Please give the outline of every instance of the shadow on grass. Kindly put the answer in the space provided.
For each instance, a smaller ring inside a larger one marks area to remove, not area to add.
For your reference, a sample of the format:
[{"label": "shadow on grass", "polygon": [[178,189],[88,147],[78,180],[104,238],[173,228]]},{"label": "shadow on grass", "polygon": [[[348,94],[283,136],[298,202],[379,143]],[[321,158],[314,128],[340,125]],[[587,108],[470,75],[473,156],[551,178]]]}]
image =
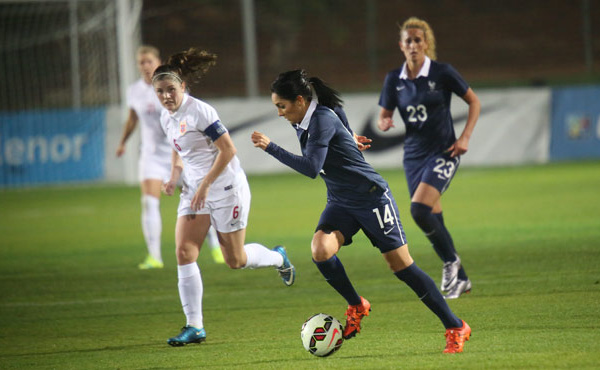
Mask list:
[{"label": "shadow on grass", "polygon": [[5,358],[19,358],[31,356],[46,356],[66,354],[89,353],[99,352],[106,351],[126,351],[131,349],[140,348],[146,348],[157,344],[154,342],[150,344],[149,343],[141,344],[124,345],[114,346],[107,346],[99,348],[80,349],[64,350],[44,352],[33,352],[14,354],[0,355],[0,359]]}]

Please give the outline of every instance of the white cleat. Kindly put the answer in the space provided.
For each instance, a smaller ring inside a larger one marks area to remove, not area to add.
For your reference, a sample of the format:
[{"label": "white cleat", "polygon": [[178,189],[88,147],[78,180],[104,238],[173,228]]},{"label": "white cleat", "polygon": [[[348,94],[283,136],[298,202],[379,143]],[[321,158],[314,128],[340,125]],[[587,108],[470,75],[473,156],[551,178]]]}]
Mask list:
[{"label": "white cleat", "polygon": [[461,266],[461,261],[457,254],[455,261],[451,262],[445,262],[443,268],[442,276],[442,280],[440,290],[446,292],[450,291],[457,282],[458,280],[458,272]]},{"label": "white cleat", "polygon": [[472,285],[469,279],[465,280],[458,280],[458,281],[450,291],[444,297],[446,300],[459,298],[460,295],[468,293],[471,291]]}]

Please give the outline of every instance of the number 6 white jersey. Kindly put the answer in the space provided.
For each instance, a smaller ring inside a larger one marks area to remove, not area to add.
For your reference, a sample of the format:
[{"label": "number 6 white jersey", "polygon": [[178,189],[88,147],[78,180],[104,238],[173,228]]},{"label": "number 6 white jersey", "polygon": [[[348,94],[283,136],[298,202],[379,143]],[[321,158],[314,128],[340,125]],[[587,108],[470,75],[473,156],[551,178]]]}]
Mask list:
[{"label": "number 6 white jersey", "polygon": [[[182,159],[184,165],[183,176],[184,192],[195,192],[198,186],[211,168],[218,153],[218,150],[213,141],[228,131],[221,123],[216,110],[208,104],[185,93],[179,110],[172,114],[166,110],[162,111],[160,121],[163,129],[172,147]],[[235,155],[227,166],[210,187],[207,200],[212,201],[222,199],[232,194],[234,189],[246,181],[244,172],[240,165],[239,159]]]}]

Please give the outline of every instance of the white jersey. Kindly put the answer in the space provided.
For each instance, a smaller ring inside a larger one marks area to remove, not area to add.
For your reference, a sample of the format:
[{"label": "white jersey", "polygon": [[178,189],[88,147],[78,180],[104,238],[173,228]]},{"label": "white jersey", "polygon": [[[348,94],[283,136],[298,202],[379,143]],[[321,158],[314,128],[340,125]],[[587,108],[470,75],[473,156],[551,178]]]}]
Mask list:
[{"label": "white jersey", "polygon": [[140,79],[128,87],[127,98],[129,108],[133,109],[137,115],[139,120],[141,132],[141,151],[140,160],[144,160],[144,158],[151,160],[170,163],[171,153],[171,149],[163,130],[160,125],[160,117],[162,106],[154,90],[153,86],[146,83],[143,79]]},{"label": "white jersey", "polygon": [[[169,143],[182,159],[184,166],[183,173],[184,193],[196,191],[197,187],[212,167],[218,152],[217,148],[210,137],[204,132],[208,127],[216,123],[220,126],[220,120],[215,109],[208,104],[185,93],[179,110],[172,114],[165,109],[161,112],[160,123],[168,138]],[[246,181],[245,174],[238,159],[235,155],[223,171],[210,187],[207,200],[212,201],[222,199],[229,196],[233,190]]]}]

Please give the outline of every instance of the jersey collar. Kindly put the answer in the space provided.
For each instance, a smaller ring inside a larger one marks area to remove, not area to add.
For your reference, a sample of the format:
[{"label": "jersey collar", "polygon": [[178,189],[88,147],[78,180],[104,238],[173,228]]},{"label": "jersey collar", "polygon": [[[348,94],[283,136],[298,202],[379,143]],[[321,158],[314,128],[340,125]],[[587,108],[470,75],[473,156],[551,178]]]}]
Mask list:
[{"label": "jersey collar", "polygon": [[316,99],[313,99],[310,104],[308,109],[303,119],[299,125],[297,126],[305,130],[307,130],[310,122],[310,120],[317,106],[317,102]]},{"label": "jersey collar", "polygon": [[189,94],[185,93],[184,94],[181,105],[177,111],[171,114],[170,114],[172,118],[177,119],[179,119],[182,111],[184,110],[182,109],[188,100],[189,98]]},{"label": "jersey collar", "polygon": [[[428,77],[429,72],[431,65],[431,61],[429,57],[425,56],[425,60],[423,65],[416,77],[416,78],[421,77]],[[408,79],[408,77],[406,67],[407,63],[405,62],[403,65],[402,70],[399,76],[400,79]]]}]

